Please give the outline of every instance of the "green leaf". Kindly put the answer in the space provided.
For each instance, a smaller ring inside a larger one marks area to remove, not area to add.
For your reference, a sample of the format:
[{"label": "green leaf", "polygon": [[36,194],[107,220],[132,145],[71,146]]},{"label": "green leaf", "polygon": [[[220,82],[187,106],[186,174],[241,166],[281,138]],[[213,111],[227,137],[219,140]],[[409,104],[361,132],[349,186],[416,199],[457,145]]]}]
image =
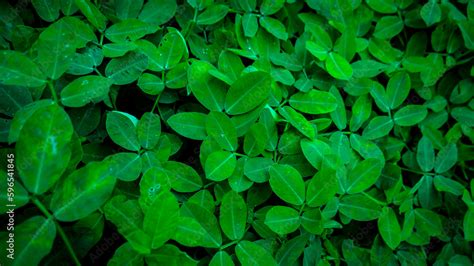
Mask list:
[{"label": "green leaf", "polygon": [[309,139],[313,139],[314,138],[316,134],[316,130],[314,126],[309,122],[306,119],[303,115],[295,111],[295,110],[288,106],[284,106],[283,108],[279,108],[279,113],[293,126],[300,132],[305,136],[309,138]]},{"label": "green leaf", "polygon": [[305,157],[312,166],[317,169],[321,170],[321,167],[326,158],[326,155],[332,154],[331,148],[326,142],[316,139],[310,140],[306,139],[302,139],[300,143],[303,153]]},{"label": "green leaf", "polygon": [[383,167],[383,163],[377,159],[370,158],[357,163],[355,166],[348,174],[347,178],[346,189],[347,193],[352,194],[358,193],[363,191],[371,187],[378,179],[382,172]]},{"label": "green leaf", "polygon": [[142,21],[148,23],[157,25],[161,25],[169,21],[175,14],[177,10],[177,2],[174,0],[150,0],[145,4],[138,18]]},{"label": "green leaf", "polygon": [[77,11],[77,7],[73,0],[60,0],[61,7],[61,11],[65,14],[63,15],[69,16],[73,14]]},{"label": "green leaf", "polygon": [[186,62],[182,62],[175,66],[174,68],[167,72],[165,76],[166,86],[167,87],[171,89],[180,89],[186,86],[188,81],[187,80],[187,75],[188,65]]},{"label": "green leaf", "polygon": [[76,75],[82,75],[89,74],[93,72],[95,67],[99,66],[102,62],[104,57],[101,49],[95,47],[93,48],[86,48],[85,52],[80,53],[76,53],[73,60],[70,65],[66,73]]},{"label": "green leaf", "polygon": [[425,106],[419,105],[408,105],[398,110],[394,115],[394,122],[396,125],[403,126],[412,126],[417,124],[424,120],[425,118],[428,114],[428,112]]},{"label": "green leaf", "polygon": [[350,122],[350,128],[353,132],[358,130],[369,118],[371,114],[372,108],[372,103],[370,99],[366,93],[365,95],[359,96],[352,107],[352,114]]},{"label": "green leaf", "polygon": [[132,181],[136,180],[139,176],[142,170],[142,161],[139,155],[135,153],[128,153],[125,152],[121,153],[116,153],[105,158],[113,167],[114,172],[113,176],[123,181]]},{"label": "green leaf", "polygon": [[393,127],[393,121],[390,117],[386,116],[376,116],[378,117],[374,117],[364,129],[363,131],[363,135],[366,139],[371,140],[383,137],[389,134]]},{"label": "green leaf", "polygon": [[374,82],[373,85],[372,89],[370,93],[376,104],[378,108],[382,110],[383,112],[388,113],[390,108],[389,107],[389,103],[383,86],[379,83]]},{"label": "green leaf", "polygon": [[[51,252],[56,235],[56,227],[54,221],[51,219],[47,219],[41,216],[33,216],[15,227],[14,238],[14,255],[10,265],[38,265],[43,258]],[[11,238],[5,234],[5,240],[2,236],[2,242],[4,243]]]},{"label": "green leaf", "polygon": [[300,235],[290,240],[283,244],[274,257],[279,265],[292,265],[298,261],[298,259],[303,253],[308,242],[308,236],[304,235]]},{"label": "green leaf", "polygon": [[184,193],[187,192],[193,192],[199,190],[202,186],[202,182],[201,178],[197,173],[192,167],[180,162],[170,161],[163,164],[163,168],[168,175],[170,182],[171,188],[176,191]]},{"label": "green leaf", "polygon": [[385,161],[385,157],[381,149],[375,143],[360,136],[356,134],[352,134],[350,138],[352,148],[358,152],[364,159],[374,158],[380,160],[381,162]]},{"label": "green leaf", "polygon": [[428,27],[440,21],[441,19],[441,9],[438,3],[434,0],[431,0],[424,4],[420,11],[420,15]]},{"label": "green leaf", "polygon": [[148,24],[137,19],[130,18],[122,21],[113,25],[106,30],[105,35],[109,40],[116,43],[120,43],[124,42],[128,40],[133,41],[137,40],[143,37],[148,34],[152,34],[158,30],[159,27]]},{"label": "green leaf", "polygon": [[137,48],[136,44],[132,42],[124,42],[122,43],[108,43],[103,45],[102,48],[103,55],[106,57],[114,58],[115,57],[119,57],[124,55],[128,52],[133,50]]},{"label": "green leaf", "polygon": [[[183,245],[194,246],[200,246],[212,248],[218,248],[222,243],[222,238],[218,223],[216,217],[210,212],[204,208],[199,205],[187,202],[181,208],[180,216],[186,218],[191,218],[191,220],[187,219],[182,220],[180,224],[178,224],[177,233],[186,234],[179,237],[178,242],[186,241],[190,241],[192,239],[185,239],[190,237],[190,234],[196,234],[202,238],[200,239],[192,245],[182,243]],[[175,235],[175,238],[179,235]]]},{"label": "green leaf", "polygon": [[90,0],[75,0],[76,5],[91,24],[95,27],[100,31],[101,31],[105,30],[107,19],[94,4],[91,3]]},{"label": "green leaf", "polygon": [[158,265],[169,264],[174,265],[193,266],[197,265],[197,261],[193,260],[187,253],[182,251],[177,247],[173,245],[169,244],[165,244],[164,246],[155,251],[150,255],[145,258],[147,265]]},{"label": "green leaf", "polygon": [[[6,204],[0,208],[1,213],[6,213],[11,208],[17,209],[27,204],[30,200],[28,193],[21,183],[17,180],[14,181],[11,179],[12,173],[11,171],[3,171],[3,169],[0,173],[0,177],[6,181],[0,184],[0,188],[7,193],[3,193],[3,195],[0,195],[0,200]],[[13,198],[11,194],[12,186],[14,186],[15,197]],[[15,205],[13,208],[9,203],[14,203]]]},{"label": "green leaf", "polygon": [[378,220],[378,228],[382,238],[389,247],[394,250],[398,247],[401,241],[401,229],[394,211],[392,208],[385,207],[382,212]]},{"label": "green leaf", "polygon": [[32,4],[38,14],[41,18],[42,19],[46,21],[51,22],[55,20],[59,17],[60,4],[59,1],[55,0],[31,0]]},{"label": "green leaf", "polygon": [[434,178],[434,184],[437,190],[440,191],[444,192],[448,192],[457,196],[458,196],[462,195],[464,190],[464,186],[458,182],[448,178],[438,175],[437,174]]},{"label": "green leaf", "polygon": [[381,207],[376,203],[366,196],[361,194],[356,194],[352,195],[348,195],[342,198],[339,205],[339,211],[346,216],[357,221],[368,221],[376,219],[381,215]]},{"label": "green leaf", "polygon": [[228,114],[235,115],[246,113],[257,107],[268,98],[270,92],[271,82],[271,78],[269,74],[261,71],[257,71],[255,72],[247,73],[238,78],[236,82],[234,82],[227,93],[225,100],[225,109]]},{"label": "green leaf", "polygon": [[474,22],[471,18],[470,20],[460,21],[458,24],[458,25],[460,29],[464,40],[465,46],[469,49],[474,49],[474,33],[473,26]]},{"label": "green leaf", "polygon": [[75,48],[71,43],[70,39],[75,38],[74,34],[67,25],[66,18],[63,18],[48,27],[40,36],[37,43],[38,56],[37,59],[45,74],[52,79],[55,80],[62,76],[71,66],[75,56]]},{"label": "green leaf", "polygon": [[230,256],[227,252],[223,251],[218,251],[213,257],[210,262],[209,265],[210,266],[233,266],[235,265]]},{"label": "green leaf", "polygon": [[295,94],[290,98],[289,102],[292,107],[297,110],[305,113],[312,114],[320,114],[329,113],[337,109],[337,101],[335,96],[330,93],[313,89],[308,92],[299,92]]},{"label": "green leaf", "polygon": [[242,266],[276,266],[277,264],[271,255],[266,249],[259,245],[249,241],[245,240],[236,245],[235,251],[238,259]]},{"label": "green leaf", "polygon": [[403,21],[397,16],[383,16],[377,23],[376,28],[375,26],[374,36],[381,39],[390,39],[394,37],[400,33],[403,29],[404,25]]},{"label": "green leaf", "polygon": [[339,90],[332,86],[329,92],[335,97],[337,106],[335,110],[330,113],[331,118],[334,122],[338,129],[341,130],[345,129],[347,125],[347,117],[344,100],[343,99],[339,91]]},{"label": "green leaf", "polygon": [[304,203],[305,197],[305,188],[303,179],[300,173],[296,169],[289,165],[281,165],[275,164],[269,169],[270,178],[269,182],[271,187],[275,194],[283,200],[291,204],[300,205]]},{"label": "green leaf", "polygon": [[30,59],[21,53],[20,52],[4,50],[0,52],[0,83],[7,85],[16,85],[30,87],[35,87],[44,85],[46,82],[46,78],[37,65]]},{"label": "green leaf", "polygon": [[237,140],[237,132],[235,127],[232,121],[224,113],[220,112],[211,111],[207,116],[205,124],[207,134],[213,138],[222,148],[229,151],[233,151],[237,150],[238,145]]},{"label": "green leaf", "polygon": [[351,65],[353,70],[353,76],[356,78],[371,78],[376,76],[382,72],[388,66],[377,61],[368,59],[363,59],[365,60],[360,60],[352,63]]},{"label": "green leaf", "polygon": [[[320,60],[323,61],[327,59],[328,53],[332,47],[332,43],[329,38],[329,42],[325,46],[324,43],[316,43],[312,41],[307,41],[306,44],[306,49],[314,56]],[[324,41],[325,40],[321,41],[324,42]]]},{"label": "green leaf", "polygon": [[165,88],[165,84],[163,84],[163,81],[158,77],[152,74],[147,73],[143,73],[138,80],[138,84],[137,84],[144,93],[152,95],[157,95],[161,93]]},{"label": "green leaf", "polygon": [[17,111],[21,110],[25,106],[29,104],[33,101],[32,96],[30,92],[26,87],[12,86],[0,86],[0,113],[4,114],[10,117],[13,117]]},{"label": "green leaf", "polygon": [[397,10],[397,5],[396,5],[394,0],[367,0],[367,3],[369,7],[380,13],[386,14],[395,13]]},{"label": "green leaf", "polygon": [[338,190],[338,183],[336,173],[332,170],[325,168],[322,170],[317,172],[314,176],[309,182],[307,189],[307,205],[311,207],[318,207],[324,205],[330,201],[335,195]]},{"label": "green leaf", "polygon": [[274,36],[279,39],[283,40],[287,40],[288,38],[288,34],[285,27],[279,20],[269,17],[264,16],[259,19],[260,25],[266,30]]},{"label": "green leaf", "polygon": [[17,111],[13,119],[11,124],[10,129],[8,140],[9,143],[13,143],[17,141],[22,128],[28,119],[38,110],[51,105],[54,103],[48,99],[43,99],[45,100],[40,100],[32,103],[25,106],[21,109]]},{"label": "green leaf", "polygon": [[113,265],[120,265],[124,264],[137,265],[143,264],[143,255],[140,254],[135,251],[130,243],[126,242],[116,249],[116,250],[112,257],[109,261],[108,264]]},{"label": "green leaf", "polygon": [[210,63],[203,61],[191,61],[192,63],[188,70],[188,86],[191,91],[198,101],[211,111],[222,111],[224,108],[224,104],[226,100],[226,91],[224,87],[222,82],[216,79],[208,73],[211,69],[215,69]]},{"label": "green leaf", "polygon": [[122,57],[113,59],[106,65],[105,73],[107,77],[113,80],[113,84],[120,85],[124,85],[129,84],[135,81],[139,78],[141,74],[146,68],[148,64],[148,60],[146,56],[142,54],[132,52]]},{"label": "green leaf", "polygon": [[442,225],[441,220],[438,214],[430,210],[419,208],[414,210],[416,227],[421,232],[419,233],[425,234],[429,236],[435,236],[441,234],[443,229]]},{"label": "green leaf", "polygon": [[301,217],[301,225],[302,225],[304,229],[313,234],[319,235],[323,232],[324,228],[324,222],[321,211],[320,209],[313,209],[311,210],[305,211]]},{"label": "green leaf", "polygon": [[150,69],[156,71],[161,71],[168,70],[174,67],[179,63],[181,59],[186,53],[187,49],[183,37],[179,32],[175,30],[167,33],[161,40],[157,50],[157,57],[149,58],[150,64],[157,65]]},{"label": "green leaf", "polygon": [[256,157],[254,158],[250,158],[245,162],[244,169],[244,174],[251,180],[257,183],[262,183],[268,181],[270,177],[269,176],[269,171],[270,167],[274,164],[273,160],[269,158]]},{"label": "green leaf", "polygon": [[203,12],[197,17],[197,22],[195,22],[199,25],[211,25],[216,23],[225,18],[229,10],[229,7],[225,5],[211,5]]},{"label": "green leaf", "polygon": [[242,238],[246,230],[247,212],[247,208],[246,204],[244,200],[236,191],[231,191],[226,193],[222,199],[219,219],[221,227],[225,235],[231,240],[237,240]]},{"label": "green leaf", "polygon": [[50,208],[56,218],[60,221],[73,221],[78,220],[87,216],[102,206],[112,193],[116,180],[109,171],[109,167],[108,163],[92,162],[73,172],[59,183],[54,191],[51,199]]},{"label": "green leaf", "polygon": [[344,80],[349,80],[352,76],[353,75],[353,71],[351,66],[347,61],[345,58],[334,52],[330,52],[326,61],[326,69],[331,76],[337,79]]},{"label": "green leaf", "polygon": [[137,132],[137,128],[138,120],[134,117],[126,113],[121,112],[117,111],[112,111],[107,114],[106,125],[107,132],[114,143],[128,150],[134,151],[138,151],[140,148],[140,143],[138,139]]},{"label": "green leaf", "polygon": [[469,127],[474,127],[474,111],[466,107],[456,107],[451,110],[451,115],[454,119],[460,123]]},{"label": "green leaf", "polygon": [[188,138],[196,140],[204,140],[207,136],[206,127],[206,123],[207,117],[205,114],[194,112],[186,112],[182,113],[179,113],[172,116],[167,120],[168,125],[175,131],[181,135]]},{"label": "green leaf", "polygon": [[68,107],[81,107],[86,105],[91,102],[97,103],[106,99],[108,95],[111,84],[112,85],[111,81],[107,78],[102,77],[98,76],[83,76],[75,80],[67,85],[61,92],[61,100],[62,104]]},{"label": "green leaf", "polygon": [[403,60],[403,67],[408,71],[412,73],[422,72],[426,67],[429,67],[429,63],[427,59],[425,57],[417,56],[409,56]]},{"label": "green leaf", "polygon": [[137,17],[143,5],[143,0],[136,1],[128,0],[118,0],[116,1],[115,2],[115,9],[118,19],[119,17],[122,21],[129,18],[133,18]]},{"label": "green leaf", "polygon": [[244,32],[245,37],[249,37],[251,38],[255,36],[258,30],[259,26],[256,14],[249,13],[245,13],[242,18],[242,25]]},{"label": "green leaf", "polygon": [[149,235],[144,232],[142,228],[143,220],[143,214],[137,201],[135,200],[128,200],[124,195],[118,195],[109,200],[104,207],[104,211],[106,219],[112,222],[117,228],[120,234],[124,236],[127,241],[133,248],[137,252],[143,254],[150,253],[151,247],[151,240]]},{"label": "green leaf", "polygon": [[405,72],[398,72],[391,77],[388,83],[387,88],[386,95],[388,102],[389,106],[392,110],[400,106],[404,102],[408,95],[410,91],[411,85],[411,80],[409,75]]},{"label": "green leaf", "polygon": [[458,157],[458,152],[456,144],[452,143],[449,143],[449,144],[443,147],[438,153],[435,160],[435,164],[434,169],[436,173],[443,173],[449,170],[456,164]]},{"label": "green leaf", "polygon": [[288,207],[282,206],[274,206],[268,211],[265,217],[265,223],[270,229],[278,234],[283,235],[291,233],[295,231],[299,228],[300,224],[300,219],[298,211]]},{"label": "green leaf", "polygon": [[158,195],[145,213],[143,224],[143,228],[145,232],[151,239],[151,248],[154,249],[158,248],[165,244],[168,240],[172,238],[177,227],[177,221],[179,214],[179,207],[178,202],[174,195],[170,192],[164,191]]},{"label": "green leaf", "polygon": [[245,154],[246,154],[253,157],[253,156],[257,156],[261,154],[264,150],[266,143],[267,140],[263,137],[261,136],[261,132],[265,131],[265,127],[261,124],[256,124],[252,125],[250,129],[245,136],[244,141],[244,150]]},{"label": "green leaf", "polygon": [[32,114],[25,122],[20,132],[16,146],[16,153],[18,164],[18,169],[21,179],[27,190],[33,193],[38,194],[44,193],[52,187],[65,171],[71,157],[71,147],[70,143],[73,132],[73,127],[70,119],[66,112],[56,104],[41,107]]},{"label": "green leaf", "polygon": [[146,170],[140,180],[140,192],[139,203],[143,211],[147,212],[149,207],[154,203],[158,195],[163,191],[169,191],[171,188],[169,177],[167,173],[161,169],[157,167],[152,167]]},{"label": "green leaf", "polygon": [[146,149],[152,149],[158,144],[161,131],[161,126],[160,117],[154,113],[146,112],[141,117],[137,124],[137,136],[141,146]]},{"label": "green leaf", "polygon": [[214,0],[187,0],[188,4],[193,7],[193,8],[198,10],[202,10],[210,5],[212,5],[214,2]]},{"label": "green leaf", "polygon": [[433,169],[435,161],[435,154],[432,142],[431,141],[428,137],[423,136],[418,143],[417,150],[416,159],[422,171],[427,172],[431,171]]},{"label": "green leaf", "polygon": [[276,1],[268,0],[263,0],[260,7],[260,11],[262,14],[267,16],[275,14],[277,12],[284,6],[285,2],[284,0],[274,0]]},{"label": "green leaf", "polygon": [[210,154],[207,159],[205,163],[204,169],[206,174],[206,178],[210,180],[217,181],[221,181],[226,179],[230,177],[233,173],[236,167],[236,158],[234,154],[230,152],[226,151],[217,151]]},{"label": "green leaf", "polygon": [[473,241],[474,237],[474,230],[472,226],[472,225],[474,222],[474,211],[470,210],[466,212],[466,213],[463,220],[463,227],[464,235],[465,239],[469,241]]}]

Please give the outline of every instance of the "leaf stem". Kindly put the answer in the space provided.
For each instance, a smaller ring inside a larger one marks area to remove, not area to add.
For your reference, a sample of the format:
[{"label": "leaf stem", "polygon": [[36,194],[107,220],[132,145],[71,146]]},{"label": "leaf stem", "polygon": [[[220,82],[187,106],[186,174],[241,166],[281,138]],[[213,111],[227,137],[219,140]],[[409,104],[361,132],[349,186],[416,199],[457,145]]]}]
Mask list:
[{"label": "leaf stem", "polygon": [[193,19],[187,26],[185,30],[184,38],[186,39],[190,36],[189,35],[193,29],[195,24],[196,24],[197,20],[198,12],[199,11],[198,8],[195,8],[194,10],[194,14]]},{"label": "leaf stem", "polygon": [[461,169],[463,173],[465,179],[468,180],[469,180],[467,173],[466,175],[465,167],[461,167]]},{"label": "leaf stem", "polygon": [[45,206],[37,198],[33,196],[32,201],[37,207],[47,218],[52,220],[55,224],[58,232],[66,247],[75,265],[81,265],[81,264],[75,253],[69,240],[67,236],[59,224],[56,220],[49,212]]},{"label": "leaf stem", "polygon": [[53,85],[52,80],[49,80],[48,83],[48,87],[51,93],[55,103],[59,103],[58,98],[56,94],[56,92]]},{"label": "leaf stem", "polygon": [[283,107],[288,101],[287,99],[284,99],[280,104],[278,107],[279,108]]},{"label": "leaf stem", "polygon": [[103,46],[104,34],[103,30],[101,33],[100,40],[100,42],[99,43],[101,47]]},{"label": "leaf stem", "polygon": [[103,77],[103,76],[98,69],[94,67],[94,72],[98,74],[99,76]]},{"label": "leaf stem", "polygon": [[301,207],[299,211],[299,215],[301,215],[306,205],[306,202],[304,202]]},{"label": "leaf stem", "polygon": [[399,168],[405,171],[418,174],[425,175],[435,175],[432,173],[427,173],[419,171],[414,170],[407,168],[401,167]]},{"label": "leaf stem", "polygon": [[217,183],[215,182],[211,182],[203,186],[203,189],[205,189]]},{"label": "leaf stem", "polygon": [[220,247],[220,248],[218,249],[223,250],[239,242],[239,240],[235,240],[227,244]]},{"label": "leaf stem", "polygon": [[[161,95],[161,93],[159,93],[156,97],[154,104],[152,108],[151,113],[153,113],[157,106]],[[165,70],[162,70],[162,80],[164,88],[166,87],[165,83],[166,81]]]}]

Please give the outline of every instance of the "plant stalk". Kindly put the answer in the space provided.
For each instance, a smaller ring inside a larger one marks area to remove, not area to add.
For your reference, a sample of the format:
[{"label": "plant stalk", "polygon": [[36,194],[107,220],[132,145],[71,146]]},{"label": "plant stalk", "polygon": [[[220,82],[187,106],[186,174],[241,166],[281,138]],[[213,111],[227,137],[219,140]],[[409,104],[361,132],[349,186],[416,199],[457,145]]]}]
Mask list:
[{"label": "plant stalk", "polygon": [[55,224],[58,232],[66,247],[75,265],[76,265],[80,266],[81,264],[75,253],[69,240],[67,236],[59,224],[56,220],[49,212],[45,206],[35,197],[32,197],[32,201],[38,208],[47,218],[52,220]]}]

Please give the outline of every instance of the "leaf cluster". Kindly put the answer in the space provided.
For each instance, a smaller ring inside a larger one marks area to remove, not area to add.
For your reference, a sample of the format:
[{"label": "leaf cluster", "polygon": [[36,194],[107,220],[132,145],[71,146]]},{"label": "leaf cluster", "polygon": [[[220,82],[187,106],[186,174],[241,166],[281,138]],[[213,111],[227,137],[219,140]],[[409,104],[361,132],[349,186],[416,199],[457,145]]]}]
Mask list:
[{"label": "leaf cluster", "polygon": [[[2,163],[0,187],[3,213],[8,211],[7,203],[15,203],[15,259],[6,261],[8,265],[106,264],[111,265],[262,265],[472,265],[474,233],[474,52],[474,2],[465,0],[305,0],[112,0],[33,0],[29,3],[0,1],[0,135]],[[6,260],[9,231],[1,231],[0,258]],[[14,187],[14,196],[5,192]]]}]

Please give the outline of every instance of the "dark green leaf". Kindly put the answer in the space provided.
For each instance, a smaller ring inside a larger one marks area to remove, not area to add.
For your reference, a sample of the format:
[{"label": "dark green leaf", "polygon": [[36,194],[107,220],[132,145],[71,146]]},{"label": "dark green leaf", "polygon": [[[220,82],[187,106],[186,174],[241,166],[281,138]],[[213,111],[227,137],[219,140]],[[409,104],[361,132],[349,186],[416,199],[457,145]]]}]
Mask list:
[{"label": "dark green leaf", "polygon": [[268,98],[271,85],[271,79],[268,73],[259,71],[248,73],[243,75],[230,87],[225,99],[225,109],[228,114],[235,115],[246,113],[250,111],[259,105]]},{"label": "dark green leaf", "polygon": [[70,143],[73,132],[73,127],[70,119],[66,112],[56,104],[38,108],[24,124],[19,135],[16,146],[18,161],[18,169],[21,179],[27,190],[33,193],[38,194],[44,193],[54,185],[65,171],[71,157],[71,147]]}]

